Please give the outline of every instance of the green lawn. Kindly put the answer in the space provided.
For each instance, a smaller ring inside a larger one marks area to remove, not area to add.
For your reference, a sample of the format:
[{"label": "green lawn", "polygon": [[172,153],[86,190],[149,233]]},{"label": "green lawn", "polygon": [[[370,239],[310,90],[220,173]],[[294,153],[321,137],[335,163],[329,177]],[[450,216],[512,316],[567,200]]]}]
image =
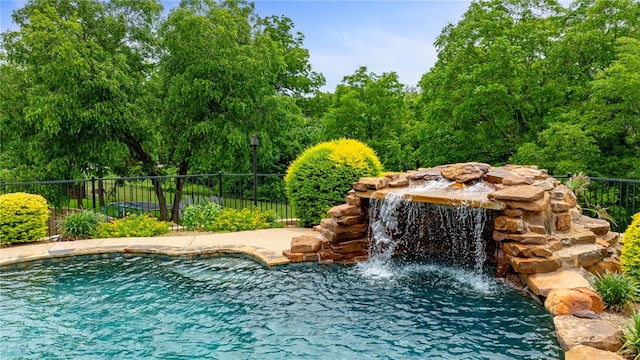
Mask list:
[{"label": "green lawn", "polygon": [[[148,207],[158,203],[157,197],[151,186],[146,186],[139,184],[127,184],[115,187],[110,184],[106,184],[105,189],[105,201],[106,205],[116,202],[144,203]],[[262,211],[275,211],[279,218],[294,218],[295,216],[290,205],[273,202],[258,201],[255,207],[252,199],[228,198],[223,198],[222,203],[222,207],[239,209],[248,208],[252,209],[256,207]],[[183,191],[183,202],[187,195],[192,199],[208,200],[213,196],[217,196],[217,193],[204,186],[195,184],[185,184]],[[93,198],[84,198],[82,201],[82,208],[87,209],[93,209]],[[169,207],[173,204],[174,194],[165,188],[165,196]],[[78,208],[78,199],[70,199],[68,207]],[[146,212],[159,216],[159,210],[149,210]],[[96,196],[96,209],[101,211],[98,196]]]}]

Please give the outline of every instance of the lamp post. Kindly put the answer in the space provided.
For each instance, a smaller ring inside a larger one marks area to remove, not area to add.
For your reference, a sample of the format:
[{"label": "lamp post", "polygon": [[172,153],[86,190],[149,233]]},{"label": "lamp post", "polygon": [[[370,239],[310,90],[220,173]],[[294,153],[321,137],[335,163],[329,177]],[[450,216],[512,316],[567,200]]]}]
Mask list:
[{"label": "lamp post", "polygon": [[257,147],[259,146],[259,142],[256,134],[253,135],[253,136],[250,144],[252,148],[253,154],[253,162],[254,190],[254,207],[257,207]]}]

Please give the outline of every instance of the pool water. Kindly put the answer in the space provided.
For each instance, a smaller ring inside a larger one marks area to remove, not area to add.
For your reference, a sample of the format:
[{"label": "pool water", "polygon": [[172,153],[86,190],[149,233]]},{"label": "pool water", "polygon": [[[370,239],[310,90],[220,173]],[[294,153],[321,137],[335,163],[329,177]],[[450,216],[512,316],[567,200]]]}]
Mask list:
[{"label": "pool water", "polygon": [[285,267],[269,270],[250,260],[227,257],[198,260],[170,259],[147,256],[119,257],[99,260],[73,259],[48,265],[35,265],[27,270],[3,269],[0,275],[0,359],[84,358],[89,359],[133,359],[137,358],[178,359],[210,358],[221,359],[559,359],[562,353],[556,340],[551,316],[541,307],[487,276],[429,264],[394,265],[381,270],[372,265],[348,267]]}]

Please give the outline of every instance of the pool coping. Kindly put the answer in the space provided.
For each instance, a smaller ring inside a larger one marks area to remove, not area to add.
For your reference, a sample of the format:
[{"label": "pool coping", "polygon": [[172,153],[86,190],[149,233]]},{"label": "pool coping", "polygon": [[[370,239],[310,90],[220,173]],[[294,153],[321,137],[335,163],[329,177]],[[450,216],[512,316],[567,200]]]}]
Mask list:
[{"label": "pool coping", "polygon": [[292,238],[308,232],[308,228],[279,228],[229,233],[203,234],[180,236],[149,237],[135,238],[113,238],[50,242],[31,244],[24,244],[0,248],[0,267],[33,262],[41,260],[88,255],[119,253],[156,254],[161,255],[187,257],[235,254],[245,255],[269,267],[285,265],[290,263],[289,259],[283,256],[283,251],[290,248]]}]

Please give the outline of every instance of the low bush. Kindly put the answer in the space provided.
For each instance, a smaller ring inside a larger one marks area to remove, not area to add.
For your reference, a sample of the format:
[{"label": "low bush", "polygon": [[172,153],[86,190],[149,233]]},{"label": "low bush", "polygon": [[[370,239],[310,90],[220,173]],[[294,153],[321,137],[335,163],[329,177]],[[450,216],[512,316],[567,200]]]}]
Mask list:
[{"label": "low bush", "polygon": [[166,222],[160,221],[154,217],[148,214],[131,214],[122,219],[117,219],[111,222],[106,222],[99,224],[91,236],[97,238],[130,237],[151,237],[165,234],[170,232],[169,226]]},{"label": "low bush", "polygon": [[39,240],[46,236],[47,232],[47,222],[49,215],[49,211],[47,202],[42,196],[38,195],[23,193],[12,193],[0,195],[0,244],[8,244],[24,242],[31,242]]},{"label": "low bush", "polygon": [[623,354],[628,358],[632,358],[636,360],[640,359],[640,314],[633,310],[632,317],[632,323],[629,325],[624,333],[623,338],[624,343],[620,351]]},{"label": "low bush", "polygon": [[379,176],[382,171],[382,166],[374,151],[364,144],[356,140],[342,139],[319,144],[308,149],[291,164],[285,177],[287,194],[297,216],[303,226],[312,226],[320,223],[321,219],[327,216],[327,211],[332,207],[343,203],[348,191],[352,189],[352,184],[362,177]]},{"label": "low bush", "polygon": [[624,272],[635,279],[635,280],[640,282],[640,212],[633,215],[633,221],[626,230],[623,236],[624,244],[621,255],[622,268]]},{"label": "low bush", "polygon": [[213,222],[209,223],[205,228],[206,231],[225,232],[245,231],[249,230],[264,229],[278,226],[276,216],[274,212],[266,212],[255,210],[244,209],[240,210],[228,208],[224,208],[218,215]]},{"label": "low bush", "polygon": [[60,233],[64,239],[72,240],[85,239],[92,237],[92,234],[99,225],[105,221],[105,217],[104,215],[91,210],[85,210],[67,215],[62,221],[59,226]]},{"label": "low bush", "polygon": [[221,206],[213,202],[204,202],[206,203],[201,203],[189,205],[182,210],[182,224],[188,231],[207,231],[207,225],[213,223],[218,215],[222,210]]},{"label": "low bush", "polygon": [[606,272],[603,274],[597,275],[594,281],[594,287],[601,296],[606,307],[618,311],[623,310],[625,306],[631,302],[637,301],[640,294],[640,287],[635,279],[622,273],[614,273]]}]

